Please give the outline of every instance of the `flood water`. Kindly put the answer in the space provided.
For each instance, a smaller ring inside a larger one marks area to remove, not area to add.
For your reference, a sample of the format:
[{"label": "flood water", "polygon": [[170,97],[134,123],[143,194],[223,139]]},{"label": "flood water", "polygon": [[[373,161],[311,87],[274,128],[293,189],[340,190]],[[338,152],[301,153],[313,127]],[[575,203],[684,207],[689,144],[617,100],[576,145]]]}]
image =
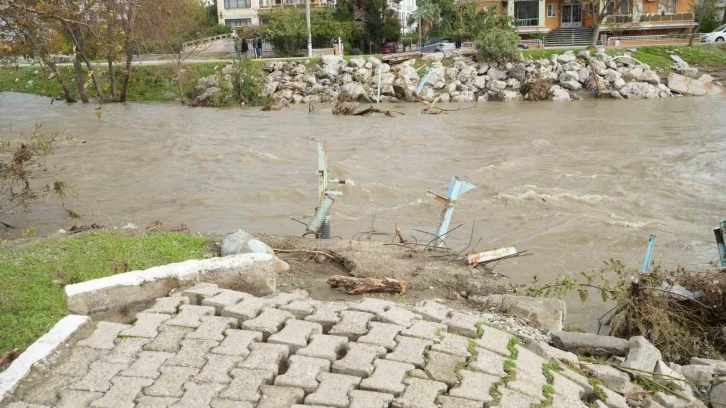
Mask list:
[{"label": "flood water", "polygon": [[[478,186],[459,199],[451,227],[465,223],[449,240],[449,245],[462,248],[468,243],[472,222],[478,250],[514,244],[534,255],[501,262],[495,270],[516,282],[529,282],[535,273],[546,280],[594,269],[610,258],[620,259],[633,269],[640,264],[650,233],[658,236],[654,260],[668,267],[709,263],[718,259],[712,229],[726,214],[726,98],[679,98],[655,100],[611,101],[588,100],[570,103],[486,103],[446,115],[419,115],[420,106],[400,104],[386,107],[407,113],[401,117],[336,117],[323,105],[312,115],[305,107],[265,113],[257,109],[192,109],[170,104],[105,104],[101,118],[96,118],[95,105],[53,103],[47,98],[11,93],[0,94],[0,139],[15,139],[29,135],[36,124],[74,139],[62,143],[50,164],[76,192],[75,207],[82,220],[70,220],[54,202],[38,206],[30,215],[6,215],[21,227],[35,226],[41,235],[77,224],[144,225],[160,219],[170,226],[186,223],[193,231],[227,233],[243,227],[247,231],[300,235],[305,229],[289,217],[308,220],[317,202],[316,141],[328,141],[331,177],[354,179],[356,186],[345,186],[332,211],[332,234],[348,238],[373,226],[378,231],[393,233],[395,224],[409,235],[412,228],[433,231],[442,207],[426,196],[427,189],[445,195],[451,176],[458,176]],[[577,322],[603,311],[603,305],[570,303],[570,315]]]}]

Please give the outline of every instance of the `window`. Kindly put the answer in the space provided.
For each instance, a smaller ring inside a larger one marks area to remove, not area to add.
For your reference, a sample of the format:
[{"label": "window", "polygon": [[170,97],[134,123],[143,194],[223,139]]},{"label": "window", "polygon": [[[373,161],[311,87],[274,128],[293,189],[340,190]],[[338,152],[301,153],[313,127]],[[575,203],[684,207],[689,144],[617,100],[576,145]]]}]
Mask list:
[{"label": "window", "polygon": [[661,0],[658,5],[659,9],[659,12],[666,14],[672,14],[676,13],[677,7],[677,0]]},{"label": "window", "polygon": [[551,17],[556,17],[556,14],[557,4],[552,3],[547,5],[547,17],[553,18]]},{"label": "window", "polygon": [[247,26],[251,25],[251,18],[248,18],[244,19],[226,19],[225,21],[226,25],[227,25],[233,28],[241,26]]},{"label": "window", "polygon": [[230,9],[249,8],[251,7],[250,0],[224,0],[224,5],[225,9]]}]

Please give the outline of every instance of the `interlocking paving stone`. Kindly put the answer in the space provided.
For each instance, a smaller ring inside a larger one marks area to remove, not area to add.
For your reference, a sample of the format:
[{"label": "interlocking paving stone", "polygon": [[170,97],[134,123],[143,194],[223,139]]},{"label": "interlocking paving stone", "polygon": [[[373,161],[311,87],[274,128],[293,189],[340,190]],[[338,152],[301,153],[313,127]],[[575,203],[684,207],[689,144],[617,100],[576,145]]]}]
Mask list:
[{"label": "interlocking paving stone", "polygon": [[420,369],[416,369],[408,373],[409,378],[410,377],[424,379],[430,379],[428,375],[426,374],[424,370]]},{"label": "interlocking paving stone", "polygon": [[529,376],[537,383],[543,386],[547,381],[542,371],[543,365],[547,363],[547,361],[530,351],[516,344],[516,347],[518,356],[516,362],[517,368],[521,371],[525,372]]},{"label": "interlocking paving stone", "polygon": [[279,292],[266,296],[264,299],[270,303],[275,307],[278,307],[289,304],[294,301],[299,301],[308,299],[306,295],[299,293],[293,293]]},{"label": "interlocking paving stone", "polygon": [[224,399],[220,399],[218,398],[211,401],[210,408],[255,408],[255,404],[245,401],[239,401]]},{"label": "interlocking paving stone", "polygon": [[258,401],[257,408],[287,408],[296,403],[302,403],[306,393],[302,389],[296,388],[283,387],[275,386],[263,385],[259,388],[262,394],[260,400]]},{"label": "interlocking paving stone", "polygon": [[533,398],[541,400],[544,399],[542,392],[542,387],[544,384],[534,380],[530,373],[518,369],[514,380],[507,383],[506,387],[510,389]]},{"label": "interlocking paving stone", "polygon": [[506,373],[503,368],[506,358],[500,355],[485,349],[477,347],[476,349],[476,357],[468,363],[467,369],[483,373],[500,377],[505,377]]},{"label": "interlocking paving stone", "polygon": [[439,339],[442,337],[441,333],[447,332],[447,326],[444,324],[426,321],[416,321],[411,327],[401,332],[401,334],[410,337],[426,339],[434,341]]},{"label": "interlocking paving stone", "polygon": [[123,331],[118,335],[121,337],[134,337],[153,338],[157,336],[159,327],[164,321],[168,320],[171,316],[166,314],[146,313],[138,313],[136,316],[136,321],[133,326]]},{"label": "interlocking paving stone", "polygon": [[275,385],[280,386],[301,388],[308,393],[312,392],[318,387],[319,383],[317,379],[319,374],[325,372],[329,372],[331,363],[329,360],[296,355],[289,357],[289,367],[286,373],[277,377],[274,382]]},{"label": "interlocking paving stone", "polygon": [[331,370],[335,373],[350,375],[366,378],[372,374],[374,370],[373,361],[377,358],[383,358],[387,352],[385,348],[379,346],[359,343],[348,343],[347,352],[343,358],[334,362]]},{"label": "interlocking paving stone", "polygon": [[99,361],[124,365],[124,368],[130,365],[135,359],[137,355],[147,343],[148,344],[152,339],[142,338],[121,338],[112,351],[108,354],[102,357]]},{"label": "interlocking paving stone", "polygon": [[129,325],[101,321],[97,323],[96,328],[91,335],[87,338],[78,342],[77,346],[83,346],[97,349],[110,350],[114,348],[116,338],[120,332],[130,327]]},{"label": "interlocking paving stone", "polygon": [[180,326],[170,326],[162,324],[159,328],[158,335],[150,342],[143,346],[143,350],[148,351],[158,351],[176,353],[181,349],[181,342],[186,336],[194,331],[194,329]]},{"label": "interlocking paving stone", "polygon": [[285,327],[278,333],[271,335],[268,339],[268,343],[287,345],[290,349],[290,353],[293,354],[301,348],[306,347],[311,336],[317,334],[322,334],[323,327],[317,323],[309,322],[302,320],[289,319],[285,323]]},{"label": "interlocking paving stone", "polygon": [[317,405],[306,405],[296,404],[291,407],[292,408],[332,408],[332,407]]},{"label": "interlocking paving stone", "polygon": [[113,385],[103,397],[95,400],[91,403],[91,407],[108,408],[135,408],[134,400],[141,391],[143,387],[150,386],[154,381],[149,378],[123,377],[116,377],[111,380]]},{"label": "interlocking paving stone", "polygon": [[594,390],[590,384],[588,378],[566,367],[561,367],[561,371],[558,373],[574,382],[585,390],[587,395],[593,392]]},{"label": "interlocking paving stone", "polygon": [[346,337],[329,335],[312,335],[309,343],[307,347],[298,350],[296,354],[311,357],[325,359],[332,361],[337,360],[343,353],[348,342],[348,338]]},{"label": "interlocking paving stone", "polygon": [[393,408],[439,408],[435,401],[440,393],[445,393],[447,389],[447,385],[440,382],[415,378],[409,378],[404,382],[408,385],[402,395],[394,400],[392,404]]},{"label": "interlocking paving stone", "polygon": [[6,407],[9,408],[51,408],[50,406],[37,404],[33,404],[22,402],[13,402]]},{"label": "interlocking paving stone", "polygon": [[170,358],[174,357],[174,353],[159,352],[143,351],[139,353],[137,360],[128,368],[119,373],[120,376],[132,377],[157,378],[160,374],[159,370],[163,363]]},{"label": "interlocking paving stone", "polygon": [[182,296],[188,297],[190,305],[201,305],[201,303],[205,298],[212,297],[216,295],[222,291],[216,284],[208,283],[202,283],[198,284],[191,288],[182,291]]},{"label": "interlocking paving stone", "polygon": [[216,315],[221,315],[222,310],[226,307],[235,305],[246,299],[253,297],[252,295],[245,293],[226,289],[222,289],[222,291],[215,295],[210,297],[207,297],[201,301],[201,305],[214,307],[216,311]]},{"label": "interlocking paving stone", "polygon": [[349,392],[350,402],[349,408],[387,408],[394,398],[393,394],[382,393],[369,391],[353,390]]},{"label": "interlocking paving stone", "polygon": [[75,347],[71,352],[70,356],[63,362],[53,368],[52,371],[56,374],[75,377],[80,377],[86,375],[89,369],[89,365],[93,362],[110,353],[106,350],[95,349],[88,347]]},{"label": "interlocking paving stone", "polygon": [[461,382],[457,387],[450,390],[449,395],[453,397],[458,397],[489,403],[495,399],[490,394],[490,387],[499,382],[500,378],[498,377],[472,371],[464,370],[460,370],[459,373],[462,377]]},{"label": "interlocking paving stone", "polygon": [[68,388],[77,390],[99,392],[107,392],[111,385],[110,380],[112,378],[127,366],[124,364],[117,364],[97,361],[90,364],[90,369],[87,375],[71,384]]},{"label": "interlocking paving stone", "polygon": [[265,339],[267,339],[270,335],[278,333],[287,321],[295,318],[292,314],[277,309],[267,308],[257,317],[253,319],[247,320],[242,323],[242,328],[248,330],[262,332]]},{"label": "interlocking paving stone", "polygon": [[391,351],[397,346],[396,337],[405,327],[400,325],[376,322],[371,322],[369,325],[369,330],[367,334],[358,338],[358,343],[363,343],[377,345],[385,348]]},{"label": "interlocking paving stone", "polygon": [[316,305],[320,304],[320,301],[308,300],[298,300],[292,302],[289,304],[280,306],[279,309],[290,313],[294,315],[296,319],[303,320],[307,317],[311,315],[315,312]]},{"label": "interlocking paving stone", "polygon": [[472,340],[459,335],[448,333],[442,333],[442,335],[440,343],[436,344],[431,347],[431,350],[439,352],[459,356],[468,357],[472,354],[469,351],[469,342]]},{"label": "interlocking paving stone", "polygon": [[424,357],[425,351],[427,348],[433,345],[433,341],[424,339],[402,336],[398,336],[396,339],[398,343],[394,351],[386,356],[386,359],[412,364],[419,368],[422,368],[426,362]]},{"label": "interlocking paving stone", "polygon": [[348,337],[352,341],[356,341],[361,336],[368,332],[368,323],[376,316],[372,314],[364,312],[343,311],[339,313],[342,320],[330,329],[329,334]]},{"label": "interlocking paving stone", "polygon": [[574,382],[557,372],[553,372],[553,381],[552,386],[557,394],[565,398],[566,399],[578,401],[584,398],[594,390],[588,385],[589,390],[583,387]]},{"label": "interlocking paving stone", "polygon": [[263,334],[259,332],[245,330],[227,329],[225,332],[225,338],[219,346],[211,350],[212,353],[245,357],[250,353],[248,348],[251,343],[256,342],[261,342],[263,339]]},{"label": "interlocking paving stone", "polygon": [[428,360],[424,368],[424,372],[432,379],[438,381],[446,383],[448,385],[452,386],[459,382],[455,372],[457,368],[466,363],[467,359],[463,356],[446,354],[434,351],[430,351],[428,354]]},{"label": "interlocking paving stone", "polygon": [[414,312],[420,314],[424,320],[435,322],[439,323],[443,321],[453,309],[441,303],[429,300],[425,300],[419,305],[413,307]]},{"label": "interlocking paving stone", "polygon": [[246,299],[235,305],[225,307],[222,311],[221,316],[236,318],[241,323],[245,322],[246,320],[253,319],[259,315],[264,309],[272,305],[271,301],[261,298],[256,298],[255,297]]},{"label": "interlocking paving stone", "polygon": [[369,378],[363,380],[360,385],[361,389],[393,394],[397,396],[405,389],[403,381],[407,373],[415,369],[415,365],[382,359],[376,359],[374,363],[375,370]]},{"label": "interlocking paving stone", "polygon": [[167,408],[173,405],[179,401],[179,398],[165,397],[143,396],[137,398],[136,404],[136,408]]},{"label": "interlocking paving stone", "polygon": [[175,356],[166,361],[166,366],[179,366],[201,368],[206,364],[205,354],[207,354],[211,348],[215,347],[220,343],[215,341],[195,339],[186,339],[181,341],[181,349]]},{"label": "interlocking paving stone", "polygon": [[[479,346],[508,358],[511,353],[507,347],[510,340],[513,336],[506,332],[484,325],[480,325],[483,332],[481,339],[477,342]],[[525,348],[519,347],[520,350]],[[528,352],[533,355],[535,353]]]},{"label": "interlocking paving stone", "polygon": [[345,311],[348,307],[347,303],[343,302],[332,302],[330,303],[324,303],[317,305],[314,313],[306,317],[305,320],[321,324],[323,327],[323,332],[328,333],[334,325],[341,321],[340,312]]},{"label": "interlocking paving stone", "polygon": [[211,383],[200,383],[188,382],[184,384],[184,393],[181,399],[175,404],[170,407],[176,408],[196,408],[208,406],[212,400],[225,386],[221,384]]},{"label": "interlocking paving stone", "polygon": [[179,309],[179,313],[165,323],[168,325],[179,326],[194,328],[201,326],[201,316],[215,316],[215,308],[210,306],[186,305],[182,305]]},{"label": "interlocking paving stone", "polygon": [[529,408],[535,404],[539,404],[540,400],[531,397],[508,389],[502,386],[498,386],[497,389],[501,396],[498,405],[491,407],[492,408]]},{"label": "interlocking paving stone", "polygon": [[189,334],[186,338],[191,339],[198,339],[220,341],[224,340],[223,332],[227,329],[233,329],[237,328],[237,320],[229,317],[209,316],[203,316],[200,318],[201,324],[194,332]]},{"label": "interlocking paving stone", "polygon": [[59,400],[55,407],[60,408],[72,408],[85,407],[89,406],[91,402],[102,397],[104,393],[100,392],[93,392],[67,389],[59,392]]},{"label": "interlocking paving stone", "polygon": [[283,360],[287,358],[289,354],[289,350],[287,346],[275,344],[261,343],[252,343],[249,347],[251,351],[250,355],[238,366],[244,368],[252,370],[262,370],[271,372],[274,376],[278,375],[281,368],[284,364]]},{"label": "interlocking paving stone", "polygon": [[[67,375],[56,375],[58,374],[48,376],[28,393],[24,396],[24,402],[53,406],[55,404],[58,398],[58,392],[65,388],[73,381],[78,379]],[[84,348],[87,350],[94,350],[89,348]]]},{"label": "interlocking paving stone", "polygon": [[211,354],[206,356],[207,364],[203,367],[201,371],[193,380],[196,382],[211,382],[225,384],[229,383],[231,380],[229,373],[235,366],[238,363],[243,360],[243,357]]},{"label": "interlocking paving stone", "polygon": [[150,308],[144,311],[144,313],[174,314],[177,314],[179,307],[184,304],[189,304],[189,297],[176,296],[174,297],[169,297],[157,298],[154,305]]},{"label": "interlocking paving stone", "polygon": [[262,384],[271,384],[274,375],[270,370],[264,370],[236,369],[231,372],[233,379],[228,388],[218,395],[222,398],[242,401],[257,402],[260,397],[259,389]]},{"label": "interlocking paving stone", "polygon": [[[484,408],[484,403],[480,401],[476,401],[467,399],[441,395],[436,399],[441,408]],[[561,408],[568,408],[566,407],[558,407]]]},{"label": "interlocking paving stone", "polygon": [[395,302],[372,298],[366,298],[361,301],[357,303],[349,305],[349,310],[355,311],[366,312],[376,314],[383,313],[388,310],[396,306]]},{"label": "interlocking paving stone", "polygon": [[578,408],[588,408],[588,405],[584,403],[580,400],[574,399],[576,400],[569,399],[559,395],[553,395],[552,406],[555,407]]},{"label": "interlocking paving stone", "polygon": [[477,324],[483,320],[478,316],[466,313],[458,312],[451,312],[441,323],[445,324],[449,327],[448,332],[454,333],[473,338],[477,336]]},{"label": "interlocking paving stone", "polygon": [[387,323],[396,324],[407,328],[412,326],[415,321],[422,319],[422,316],[400,307],[393,307],[382,313],[378,313],[377,315],[380,320]]},{"label": "interlocking paving stone", "polygon": [[153,385],[144,390],[144,394],[149,396],[164,397],[171,397],[178,398],[184,394],[183,386],[190,378],[199,372],[199,368],[185,367],[169,366],[160,368],[161,374],[155,381]]},{"label": "interlocking paving stone", "polygon": [[361,381],[359,377],[350,376],[339,374],[325,373],[321,373],[318,377],[320,384],[316,391],[305,398],[305,405],[322,405],[340,408],[346,408],[349,404],[350,400],[348,394],[352,389],[356,388]]}]

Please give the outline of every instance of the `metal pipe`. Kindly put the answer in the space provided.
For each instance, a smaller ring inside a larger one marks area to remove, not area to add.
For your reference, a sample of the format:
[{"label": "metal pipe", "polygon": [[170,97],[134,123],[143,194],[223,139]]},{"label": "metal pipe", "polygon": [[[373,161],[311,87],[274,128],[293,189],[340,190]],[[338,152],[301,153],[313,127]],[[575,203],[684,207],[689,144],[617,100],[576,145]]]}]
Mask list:
[{"label": "metal pipe", "polygon": [[381,101],[381,80],[383,68],[383,64],[382,63],[379,65],[378,74],[378,86],[377,99],[377,103],[380,103]]},{"label": "metal pipe", "polygon": [[330,226],[331,220],[330,216],[326,216],[323,222],[320,227],[318,234],[317,239],[330,239]]},{"label": "metal pipe", "polygon": [[306,0],[305,4],[306,8],[306,20],[308,36],[308,41],[307,45],[308,53],[308,57],[311,58],[312,56],[312,45],[311,28],[310,7],[310,0]]},{"label": "metal pipe", "polygon": [[655,244],[657,239],[655,235],[650,235],[650,236],[646,252],[641,269],[641,273],[647,273],[650,265]]},{"label": "metal pipe", "polygon": [[[714,232],[716,239],[721,265],[722,267],[726,267],[726,245],[724,242],[724,232],[723,228],[714,228]],[[723,221],[722,224],[723,226]]]}]

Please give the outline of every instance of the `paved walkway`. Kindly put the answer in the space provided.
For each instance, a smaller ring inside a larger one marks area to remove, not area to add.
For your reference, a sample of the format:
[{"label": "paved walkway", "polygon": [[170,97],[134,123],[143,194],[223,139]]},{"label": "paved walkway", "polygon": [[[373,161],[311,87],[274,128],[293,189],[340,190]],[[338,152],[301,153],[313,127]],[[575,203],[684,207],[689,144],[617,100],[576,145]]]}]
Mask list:
[{"label": "paved walkway", "polygon": [[510,334],[487,325],[495,316],[456,311],[430,300],[415,307],[371,298],[354,303],[314,301],[301,294],[279,293],[262,298],[220,288],[212,284],[201,284],[177,294],[157,300],[154,306],[138,314],[133,325],[100,322],[39,365],[14,394],[15,399],[5,403],[8,407],[187,407],[286,408],[290,407],[411,408],[528,407],[533,406],[588,407],[583,401],[594,394],[586,378],[560,364],[558,368],[523,346]]}]

